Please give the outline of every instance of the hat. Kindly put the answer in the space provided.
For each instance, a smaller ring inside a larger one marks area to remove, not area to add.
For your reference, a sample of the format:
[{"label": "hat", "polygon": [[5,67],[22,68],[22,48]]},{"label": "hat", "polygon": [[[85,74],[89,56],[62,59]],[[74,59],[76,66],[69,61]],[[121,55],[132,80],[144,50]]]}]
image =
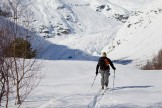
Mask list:
[{"label": "hat", "polygon": [[103,52],[102,55],[103,57],[107,57],[107,56],[106,52]]}]

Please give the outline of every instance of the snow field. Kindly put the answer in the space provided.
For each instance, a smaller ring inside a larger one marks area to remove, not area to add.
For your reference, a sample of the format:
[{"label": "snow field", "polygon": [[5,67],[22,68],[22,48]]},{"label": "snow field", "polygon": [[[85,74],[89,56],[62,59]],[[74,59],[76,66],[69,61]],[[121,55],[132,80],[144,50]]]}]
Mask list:
[{"label": "snow field", "polygon": [[29,106],[35,108],[108,108],[106,107],[113,108],[117,108],[115,107],[122,108],[158,108],[162,107],[162,98],[161,96],[162,92],[161,81],[162,71],[143,71],[123,65],[118,64],[114,64],[117,69],[115,76],[115,86],[114,91],[112,90],[113,86],[113,82],[114,74],[112,69],[109,82],[109,86],[110,90],[108,90],[103,96],[100,90],[100,75],[98,75],[95,82],[93,87],[91,89],[91,85],[94,79],[95,75],[95,68],[97,62],[93,61],[66,61],[62,60],[58,61],[46,60],[43,64],[42,72],[46,72],[45,77],[41,82],[39,86],[30,95],[22,106],[22,108],[28,108]]}]

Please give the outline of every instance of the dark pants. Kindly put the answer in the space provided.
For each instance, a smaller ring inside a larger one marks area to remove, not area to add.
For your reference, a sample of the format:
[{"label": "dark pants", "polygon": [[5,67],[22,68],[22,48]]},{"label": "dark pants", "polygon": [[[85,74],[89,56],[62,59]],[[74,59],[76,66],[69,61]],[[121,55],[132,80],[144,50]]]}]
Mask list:
[{"label": "dark pants", "polygon": [[104,86],[108,87],[109,79],[109,74],[110,76],[109,70],[100,70],[99,72],[101,75],[101,86],[104,87]]}]

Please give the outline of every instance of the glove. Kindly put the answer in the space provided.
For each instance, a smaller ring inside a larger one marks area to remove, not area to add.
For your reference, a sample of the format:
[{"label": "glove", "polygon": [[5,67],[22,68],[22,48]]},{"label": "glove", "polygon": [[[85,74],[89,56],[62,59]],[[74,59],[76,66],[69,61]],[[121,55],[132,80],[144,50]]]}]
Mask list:
[{"label": "glove", "polygon": [[98,73],[96,70],[96,75],[97,77]]}]

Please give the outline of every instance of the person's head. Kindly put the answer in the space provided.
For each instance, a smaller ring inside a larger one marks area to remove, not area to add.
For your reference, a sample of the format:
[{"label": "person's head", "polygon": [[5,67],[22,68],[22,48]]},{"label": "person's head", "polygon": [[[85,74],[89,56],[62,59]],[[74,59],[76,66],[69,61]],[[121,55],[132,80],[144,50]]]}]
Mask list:
[{"label": "person's head", "polygon": [[104,57],[108,57],[107,56],[106,52],[102,52],[102,56]]}]

